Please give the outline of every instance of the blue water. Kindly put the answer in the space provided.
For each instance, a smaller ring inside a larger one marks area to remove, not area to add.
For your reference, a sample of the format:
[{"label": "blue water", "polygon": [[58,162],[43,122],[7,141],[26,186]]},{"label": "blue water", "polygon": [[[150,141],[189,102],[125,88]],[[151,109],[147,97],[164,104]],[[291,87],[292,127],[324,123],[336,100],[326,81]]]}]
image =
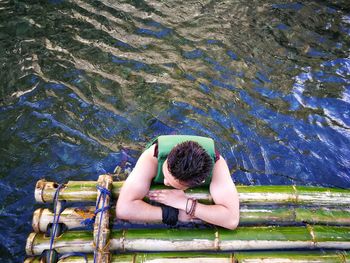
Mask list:
[{"label": "blue water", "polygon": [[191,134],[212,137],[228,163],[235,183],[252,185],[269,184],[287,184],[350,187],[350,5],[348,1],[308,1],[302,2],[282,1],[235,2],[211,1],[171,1],[167,3],[155,1],[112,1],[72,0],[26,1],[0,1],[0,141],[1,148],[0,155],[0,262],[22,262],[25,256],[25,239],[31,231],[31,215],[38,206],[34,201],[34,189],[36,181],[42,178],[59,182],[71,180],[96,180],[99,174],[112,172],[117,165],[128,171],[133,167],[144,146],[151,138],[163,134]]}]

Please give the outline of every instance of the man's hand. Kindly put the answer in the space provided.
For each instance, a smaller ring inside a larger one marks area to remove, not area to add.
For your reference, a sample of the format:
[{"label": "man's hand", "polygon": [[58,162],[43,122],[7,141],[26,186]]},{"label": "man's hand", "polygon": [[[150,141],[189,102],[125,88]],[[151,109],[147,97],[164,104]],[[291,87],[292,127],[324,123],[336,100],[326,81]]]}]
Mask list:
[{"label": "man's hand", "polygon": [[185,210],[187,199],[187,198],[183,190],[177,190],[173,189],[175,190],[155,190],[149,191],[148,195],[149,199],[165,205],[173,207],[181,210]]}]

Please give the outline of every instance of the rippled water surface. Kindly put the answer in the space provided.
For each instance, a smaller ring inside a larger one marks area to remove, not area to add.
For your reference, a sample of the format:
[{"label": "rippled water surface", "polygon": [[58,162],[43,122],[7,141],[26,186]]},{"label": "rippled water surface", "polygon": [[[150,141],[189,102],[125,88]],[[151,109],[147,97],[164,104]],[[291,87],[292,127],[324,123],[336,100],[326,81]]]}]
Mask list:
[{"label": "rippled water surface", "polygon": [[31,231],[31,217],[35,207],[33,193],[36,181],[41,178],[60,182],[96,179],[99,174],[113,171],[116,164],[131,170],[147,141],[160,134],[195,134],[214,138],[222,155],[226,158],[236,183],[253,185],[262,184],[293,184],[350,187],[350,61],[349,57],[350,37],[350,1],[308,1],[303,2],[277,1],[162,1],[62,0],[32,1],[16,0],[12,1],[0,1],[0,145],[0,193],[0,256],[1,262],[21,262],[24,257],[25,239]]}]

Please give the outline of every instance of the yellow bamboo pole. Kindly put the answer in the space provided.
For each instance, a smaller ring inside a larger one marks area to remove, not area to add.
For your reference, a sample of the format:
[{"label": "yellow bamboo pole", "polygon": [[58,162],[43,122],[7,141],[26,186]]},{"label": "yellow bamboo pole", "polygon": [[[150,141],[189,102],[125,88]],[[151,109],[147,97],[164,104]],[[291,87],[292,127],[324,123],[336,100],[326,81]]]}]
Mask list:
[{"label": "yellow bamboo pole", "polygon": [[[93,234],[94,232],[94,246],[96,246],[95,253],[95,258],[94,262],[101,263],[110,263],[111,257],[109,250],[109,242],[110,234],[109,223],[110,215],[109,210],[103,210],[96,215]],[[110,196],[104,193],[104,188],[110,192],[111,192],[113,185],[112,186],[113,181],[112,176],[108,175],[100,175],[98,181],[98,186],[102,187],[98,191],[98,195],[97,199],[96,204],[97,209],[103,209],[110,206]]]},{"label": "yellow bamboo pole", "polygon": [[[298,205],[348,207],[350,203],[350,190],[346,189],[299,186],[237,186],[240,202],[243,205],[292,204]],[[97,182],[93,181],[70,181],[61,189],[59,197],[61,200],[86,202],[96,200],[97,193],[96,186]],[[36,185],[35,196],[36,201],[41,203],[52,202],[54,194],[57,188],[58,184],[54,182],[48,182],[44,180],[39,180]],[[186,190],[186,195],[197,199],[203,203],[212,203],[212,199],[207,188],[193,188]],[[123,181],[118,182],[113,182],[113,188],[112,193],[115,200],[118,198]],[[168,187],[160,185],[155,185],[150,189],[163,189]]]}]

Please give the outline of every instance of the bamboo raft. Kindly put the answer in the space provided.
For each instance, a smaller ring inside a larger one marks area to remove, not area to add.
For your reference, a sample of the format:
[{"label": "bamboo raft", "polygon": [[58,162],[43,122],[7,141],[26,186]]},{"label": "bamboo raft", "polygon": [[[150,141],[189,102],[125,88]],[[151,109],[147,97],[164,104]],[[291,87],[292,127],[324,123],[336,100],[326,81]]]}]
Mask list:
[{"label": "bamboo raft", "polygon": [[[101,175],[97,181],[71,181],[61,186],[54,182],[38,180],[35,191],[35,200],[40,203],[55,203],[54,212],[64,202],[74,204],[62,210],[57,221],[57,214],[47,208],[39,208],[34,212],[32,225],[34,232],[29,235],[26,246],[27,262],[161,262],[309,262],[350,262],[350,190],[331,188],[296,186],[237,186],[240,202],[240,224],[236,230],[228,230],[209,226],[199,221],[190,226],[181,224],[176,228],[168,228],[160,222],[149,224],[138,222],[127,222],[116,219],[114,205],[124,182],[113,182],[111,175]],[[195,188],[186,190],[186,195],[197,199],[202,203],[211,204],[212,200],[207,189]],[[81,224],[87,219],[91,218],[97,208],[102,211],[95,216],[93,230]],[[55,221],[65,229],[54,238],[51,230]],[[112,195],[105,195],[102,205],[100,201],[105,189]],[[56,257],[47,257],[48,253],[55,253]],[[87,204],[83,207],[77,206],[77,202]],[[151,189],[167,188],[160,186],[155,186]],[[96,206],[91,206],[92,202],[96,202]],[[84,256],[75,254],[84,252]],[[58,255],[69,255],[59,258]],[[112,209],[104,210],[106,206]],[[46,254],[46,258],[39,256]]]}]

